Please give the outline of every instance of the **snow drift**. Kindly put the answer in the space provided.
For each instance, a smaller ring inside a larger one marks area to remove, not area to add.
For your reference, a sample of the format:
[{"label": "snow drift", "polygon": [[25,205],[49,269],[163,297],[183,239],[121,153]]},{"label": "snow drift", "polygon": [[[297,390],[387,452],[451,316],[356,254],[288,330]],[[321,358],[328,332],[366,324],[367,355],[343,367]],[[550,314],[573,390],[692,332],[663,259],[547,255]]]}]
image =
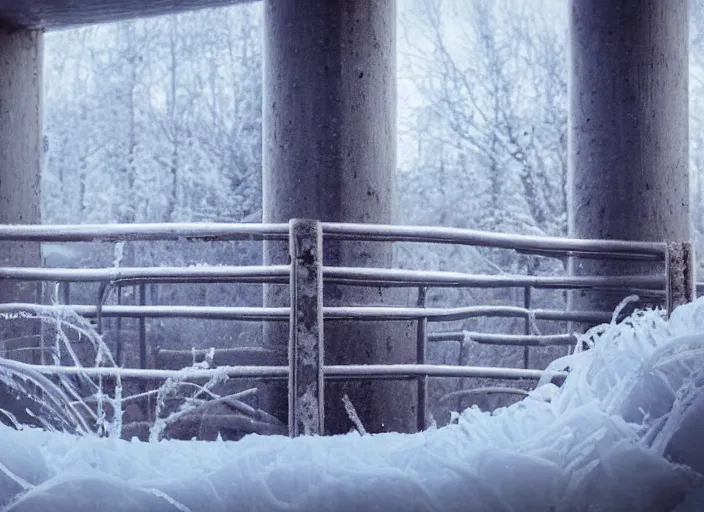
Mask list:
[{"label": "snow drift", "polygon": [[450,426],[413,435],[391,434],[296,438],[249,436],[238,442],[163,441],[150,444],[29,429],[18,431],[0,425],[0,507],[7,511],[251,511],[395,510],[418,511],[504,511],[699,510],[704,508],[704,442],[700,433],[704,417],[704,299],[677,309],[668,321],[659,311],[638,311],[620,323],[596,327],[580,341],[590,346],[553,363],[554,370],[572,370],[561,389],[545,381],[522,401],[489,415],[473,408],[463,411]]}]

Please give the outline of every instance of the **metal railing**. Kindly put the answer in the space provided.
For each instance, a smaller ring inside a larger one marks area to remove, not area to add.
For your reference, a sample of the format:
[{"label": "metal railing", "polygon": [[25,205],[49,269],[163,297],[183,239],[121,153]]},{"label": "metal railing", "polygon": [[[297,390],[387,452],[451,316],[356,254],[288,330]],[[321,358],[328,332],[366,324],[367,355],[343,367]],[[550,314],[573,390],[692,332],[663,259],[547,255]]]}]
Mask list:
[{"label": "metal railing", "polygon": [[[179,372],[146,368],[146,318],[188,318],[249,321],[289,321],[289,360],[287,366],[236,366],[213,370],[199,370],[188,373],[190,379],[209,378],[215,371],[239,378],[289,379],[289,434],[323,433],[323,380],[327,379],[382,378],[386,379],[411,378],[418,380],[418,429],[427,426],[427,377],[477,377],[497,379],[539,379],[545,372],[529,369],[529,348],[535,346],[572,344],[571,335],[541,335],[533,333],[531,323],[535,319],[597,323],[611,321],[611,312],[538,309],[532,308],[532,289],[591,289],[647,292],[654,297],[660,297],[668,310],[693,298],[691,246],[687,243],[676,244],[574,239],[503,234],[451,228],[327,223],[295,219],[286,224],[229,224],[221,223],[101,225],[0,225],[0,243],[21,241],[54,242],[199,240],[212,241],[249,240],[288,240],[291,264],[266,266],[165,267],[90,269],[0,267],[0,280],[63,282],[65,302],[69,302],[68,284],[76,282],[102,282],[97,305],[70,305],[77,314],[97,319],[99,327],[103,318],[136,318],[140,320],[140,369],[104,368],[78,368],[42,365],[37,371],[49,374],[117,375],[139,379],[165,379]],[[510,249],[526,254],[554,257],[602,258],[663,263],[661,275],[637,276],[569,276],[565,277],[482,275],[451,272],[374,268],[327,267],[321,259],[324,240],[439,243]],[[323,357],[324,321],[359,320],[412,320],[417,322],[416,364],[378,365],[326,365]],[[238,307],[146,305],[145,283],[262,283],[289,284],[291,298],[290,307]],[[524,346],[524,369],[427,364],[427,343],[444,340]],[[418,288],[418,299],[415,306],[327,306],[323,305],[322,282],[348,285]],[[427,290],[435,287],[488,288],[524,288],[524,306],[473,306],[437,308],[426,307]],[[428,333],[428,323],[470,319],[480,317],[525,318],[523,334],[506,335],[469,332]],[[137,305],[103,305],[109,289],[127,285],[138,285],[140,301]],[[27,313],[54,312],[66,307],[27,303],[0,304],[0,313]]]}]

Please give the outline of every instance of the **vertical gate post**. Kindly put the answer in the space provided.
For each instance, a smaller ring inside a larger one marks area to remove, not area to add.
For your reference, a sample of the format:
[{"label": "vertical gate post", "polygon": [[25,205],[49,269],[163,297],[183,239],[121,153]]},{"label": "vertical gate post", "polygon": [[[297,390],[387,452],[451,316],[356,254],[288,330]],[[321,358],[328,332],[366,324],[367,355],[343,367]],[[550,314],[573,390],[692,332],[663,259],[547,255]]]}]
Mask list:
[{"label": "vertical gate post", "polygon": [[[144,370],[148,368],[146,337],[146,317],[141,315],[138,322],[139,361],[140,369]],[[142,283],[138,285],[138,298],[140,306],[146,306],[146,285]],[[149,401],[145,401],[143,405],[143,418],[149,422],[151,409]],[[145,393],[148,389],[148,381],[141,379],[140,392]]]},{"label": "vertical gate post", "polygon": [[693,250],[691,242],[671,242],[667,244],[666,261],[666,307],[669,315],[677,307],[692,301],[696,298],[696,292],[694,280],[694,263]]},{"label": "vertical gate post", "polygon": [[[116,319],[116,353],[115,351],[116,362],[119,367],[122,363],[122,317],[118,316]],[[117,302],[118,306],[123,304],[123,288],[119,284],[116,288]]]},{"label": "vertical gate post", "polygon": [[[427,415],[427,376],[420,376],[417,380],[417,429],[419,433],[426,429]],[[427,344],[427,317],[418,318],[417,335],[417,351],[416,364],[425,364],[426,360]],[[417,305],[424,308],[426,304],[427,290],[425,287],[419,287]]]},{"label": "vertical gate post", "polygon": [[[524,308],[530,311],[532,308],[532,288],[528,286],[524,288]],[[530,364],[530,347],[527,343],[524,347],[524,368],[529,370]],[[529,335],[532,333],[530,316],[526,316],[524,323],[524,334]]]},{"label": "vertical gate post", "polygon": [[323,370],[324,360],[322,246],[322,225],[318,220],[292,219],[289,223],[289,252],[291,260],[290,286],[291,308],[289,342],[289,436],[294,437],[301,435],[322,435],[324,431],[324,379]]},{"label": "vertical gate post", "polygon": [[[146,316],[140,316],[138,325],[139,327],[139,363],[141,369],[147,369],[148,365],[147,356],[146,329]],[[146,306],[146,285],[142,283],[138,286],[139,302],[139,306]]]}]

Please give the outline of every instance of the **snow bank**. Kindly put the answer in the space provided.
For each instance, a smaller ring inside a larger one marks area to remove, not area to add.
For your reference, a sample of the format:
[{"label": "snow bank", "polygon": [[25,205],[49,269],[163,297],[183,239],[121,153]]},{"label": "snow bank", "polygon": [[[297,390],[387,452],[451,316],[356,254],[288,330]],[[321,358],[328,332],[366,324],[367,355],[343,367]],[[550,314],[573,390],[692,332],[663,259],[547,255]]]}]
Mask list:
[{"label": "snow bank", "polygon": [[704,424],[704,306],[704,299],[676,310],[668,322],[655,311],[638,312],[621,323],[595,329],[583,340],[594,347],[553,362],[554,369],[572,369],[562,388],[545,382],[523,401],[489,415],[469,408],[450,426],[417,434],[350,435],[325,438],[297,438],[249,436],[238,442],[164,441],[152,444],[30,430],[16,431],[0,425],[0,508],[9,511],[251,511],[336,511],[369,510],[446,511],[641,510],[704,510],[704,492],[699,474],[704,472],[704,442],[698,432]]}]

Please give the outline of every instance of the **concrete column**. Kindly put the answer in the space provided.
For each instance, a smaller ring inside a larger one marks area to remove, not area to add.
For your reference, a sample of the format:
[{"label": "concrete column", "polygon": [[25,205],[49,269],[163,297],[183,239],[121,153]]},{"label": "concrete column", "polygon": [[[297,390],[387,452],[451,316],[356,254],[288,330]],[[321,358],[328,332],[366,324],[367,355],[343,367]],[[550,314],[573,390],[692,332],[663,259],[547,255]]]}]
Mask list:
[{"label": "concrete column", "polygon": [[[263,186],[264,222],[286,222],[292,217],[344,222],[389,223],[392,218],[392,188],[396,161],[396,0],[265,0],[264,56],[264,97]],[[326,430],[331,433],[346,432],[352,426],[341,404],[342,395],[347,393],[368,430],[412,430],[415,412],[413,385],[407,383],[377,382],[326,385]],[[407,325],[329,322],[325,324],[325,357],[327,364],[387,362],[411,362],[416,352]],[[392,260],[391,247],[383,244],[326,242],[323,257],[324,265],[389,266]],[[325,286],[325,305],[372,305],[394,297],[381,289]],[[285,395],[280,388],[275,394],[263,397],[266,407],[285,418]],[[288,331],[283,327],[265,329],[265,343],[285,348]],[[266,260],[271,263],[286,262],[286,244],[270,244],[266,248]],[[265,294],[268,304],[287,304],[288,291],[271,287]]]},{"label": "concrete column", "polygon": [[[0,223],[41,223],[41,209],[40,178],[44,158],[43,143],[43,33],[38,30],[16,30],[0,26]],[[20,243],[0,243],[0,265],[29,266],[39,266],[41,262],[39,243]],[[33,302],[37,300],[37,286],[33,284],[6,282],[0,283],[0,302]],[[0,336],[5,339],[26,337],[36,333],[36,323],[24,323],[14,321],[1,321]]]},{"label": "concrete column", "polygon": [[[570,195],[569,232],[573,237],[678,242],[690,240],[688,149],[688,0],[570,0],[569,7],[571,53],[569,65],[569,191]],[[582,260],[572,262],[575,274],[642,272],[650,270],[644,265],[599,263]],[[613,308],[623,294],[585,292],[573,294],[573,308]]]}]

